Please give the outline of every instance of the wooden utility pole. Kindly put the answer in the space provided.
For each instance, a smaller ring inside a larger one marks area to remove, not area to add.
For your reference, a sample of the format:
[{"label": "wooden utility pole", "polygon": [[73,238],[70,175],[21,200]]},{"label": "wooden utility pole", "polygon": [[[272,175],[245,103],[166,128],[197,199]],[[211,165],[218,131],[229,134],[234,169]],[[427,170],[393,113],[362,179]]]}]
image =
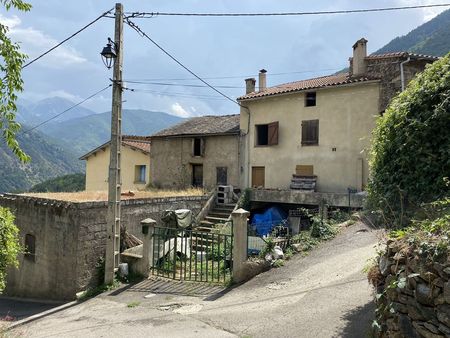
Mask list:
[{"label": "wooden utility pole", "polygon": [[107,227],[107,239],[105,265],[105,283],[108,284],[112,283],[120,262],[120,234],[121,212],[121,133],[122,97],[122,74],[123,52],[123,5],[118,2],[115,6],[115,35],[114,39],[116,52],[116,57],[114,61],[113,74],[112,104],[111,125],[110,160],[108,182],[108,204]]}]

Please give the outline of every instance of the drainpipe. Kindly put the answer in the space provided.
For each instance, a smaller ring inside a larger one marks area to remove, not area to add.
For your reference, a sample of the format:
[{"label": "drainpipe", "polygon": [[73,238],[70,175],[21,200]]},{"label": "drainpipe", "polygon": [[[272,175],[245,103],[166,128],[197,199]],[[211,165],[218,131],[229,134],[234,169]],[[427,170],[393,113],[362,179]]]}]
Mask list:
[{"label": "drainpipe", "polygon": [[407,60],[404,61],[400,63],[401,77],[401,86],[403,92],[405,88],[404,68],[404,64],[408,63],[410,60],[410,56],[408,56]]}]

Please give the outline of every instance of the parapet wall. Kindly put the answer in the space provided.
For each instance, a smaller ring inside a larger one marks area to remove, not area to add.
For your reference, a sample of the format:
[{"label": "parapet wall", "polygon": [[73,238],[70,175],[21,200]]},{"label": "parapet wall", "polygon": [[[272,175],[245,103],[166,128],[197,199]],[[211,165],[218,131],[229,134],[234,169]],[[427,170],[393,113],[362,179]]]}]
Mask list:
[{"label": "parapet wall", "polygon": [[369,273],[369,279],[378,284],[377,291],[377,317],[378,337],[403,337],[407,338],[422,337],[431,338],[450,337],[450,258],[444,256],[430,261],[429,257],[422,257],[421,253],[413,250],[402,242],[391,240],[387,244],[387,252],[378,259],[378,277]]},{"label": "parapet wall", "polygon": [[[106,226],[107,202],[70,202],[18,195],[8,194],[0,196],[0,206],[9,208],[14,214],[16,218],[15,222],[20,231],[20,240],[23,245],[26,233],[35,236],[36,242],[36,254],[33,260],[20,254],[19,261],[20,265],[18,269],[11,268],[8,273],[6,294],[13,296],[65,300],[74,299],[76,293],[98,283],[98,275],[96,265],[100,257],[104,257],[106,245]],[[153,218],[160,224],[160,217],[163,210],[184,208],[192,210],[195,216],[208,200],[208,196],[187,196],[180,197],[136,199],[124,200],[122,204],[122,224],[126,226],[129,232],[141,238],[140,221],[146,218]]]}]

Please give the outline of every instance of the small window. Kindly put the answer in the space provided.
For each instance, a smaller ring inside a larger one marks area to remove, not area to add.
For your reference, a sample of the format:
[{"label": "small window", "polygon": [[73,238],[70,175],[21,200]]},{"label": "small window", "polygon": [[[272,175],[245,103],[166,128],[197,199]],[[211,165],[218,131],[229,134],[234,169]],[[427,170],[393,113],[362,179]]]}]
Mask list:
[{"label": "small window", "polygon": [[307,92],[305,96],[305,106],[308,107],[316,106],[316,92]]},{"label": "small window", "polygon": [[146,165],[136,165],[135,168],[135,182],[138,183],[145,183],[146,181]]},{"label": "small window", "polygon": [[29,260],[34,262],[35,261],[36,249],[36,241],[35,236],[34,236],[30,234],[26,234],[25,237],[25,241],[24,245],[25,249],[25,255],[24,253],[25,258]]},{"label": "small window", "polygon": [[193,156],[203,156],[204,154],[204,140],[201,138],[194,138],[193,141]]},{"label": "small window", "polygon": [[256,133],[255,138],[256,136],[256,141],[255,145],[258,146],[273,145],[277,145],[278,143],[278,137],[279,123],[277,122],[273,122],[269,124],[256,125]]},{"label": "small window", "polygon": [[217,185],[227,185],[227,167],[218,167],[216,168],[217,176]]},{"label": "small window", "polygon": [[302,121],[302,129],[301,144],[304,145],[318,145],[319,141],[319,120],[309,120],[305,121]]}]

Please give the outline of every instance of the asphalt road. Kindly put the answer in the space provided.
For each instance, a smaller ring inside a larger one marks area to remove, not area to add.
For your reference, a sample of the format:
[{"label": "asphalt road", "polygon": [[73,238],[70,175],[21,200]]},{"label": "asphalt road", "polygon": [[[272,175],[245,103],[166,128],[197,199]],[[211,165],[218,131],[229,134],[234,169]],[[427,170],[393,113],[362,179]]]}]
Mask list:
[{"label": "asphalt road", "polygon": [[173,288],[156,286],[157,282],[145,281],[137,285],[103,295],[9,331],[9,337],[135,337],[140,336],[163,337],[253,337],[364,337],[368,334],[373,315],[372,291],[362,270],[368,259],[374,255],[379,231],[372,230],[363,224],[358,223],[345,229],[333,240],[322,244],[305,257],[296,254],[284,267],[271,270],[213,300],[216,289],[200,288],[202,292],[185,292],[176,284]]}]

